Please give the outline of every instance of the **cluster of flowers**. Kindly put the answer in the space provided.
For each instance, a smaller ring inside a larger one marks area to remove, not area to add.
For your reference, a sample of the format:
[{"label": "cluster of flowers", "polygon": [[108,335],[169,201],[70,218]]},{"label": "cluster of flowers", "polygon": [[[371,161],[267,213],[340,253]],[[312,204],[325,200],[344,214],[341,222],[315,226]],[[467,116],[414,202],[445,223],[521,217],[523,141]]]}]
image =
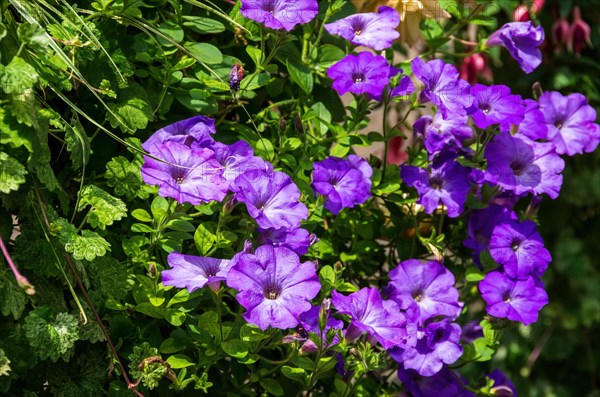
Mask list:
[{"label": "cluster of flowers", "polygon": [[[255,155],[246,141],[228,145],[213,140],[214,121],[201,115],[158,130],[142,147],[153,157],[146,157],[141,172],[146,183],[158,185],[160,195],[196,205],[214,200],[221,201],[231,192],[230,204],[243,203],[258,226],[257,249],[250,242],[230,260],[171,253],[168,258],[170,269],[162,272],[162,284],[193,290],[207,286],[217,291],[222,281],[237,291],[237,300],[246,310],[243,318],[264,330],[270,327],[288,329],[301,325],[305,331],[323,335],[329,329],[342,330],[348,340],[365,333],[390,353],[400,366],[399,376],[413,395],[429,395],[426,390],[454,390],[453,396],[470,395],[447,366],[462,356],[461,328],[455,321],[463,310],[452,273],[439,262],[408,259],[389,272],[390,282],[383,294],[376,288],[364,288],[347,296],[336,291],[318,307],[311,303],[321,289],[314,263],[299,260],[316,238],[299,225],[308,217],[308,209],[299,199],[301,193],[290,177]],[[412,72],[423,84],[419,101],[437,106],[436,115],[421,117],[414,125],[415,136],[421,138],[432,164],[427,168],[402,166],[402,180],[418,192],[418,202],[429,215],[442,205],[450,218],[462,215],[468,194],[480,194],[483,184],[494,186],[501,192],[487,208],[472,212],[469,217],[469,238],[464,244],[473,249],[476,263],[480,253],[487,250],[499,267],[480,282],[479,288],[490,315],[531,324],[548,298],[539,279],[551,260],[533,221],[519,219],[511,207],[523,196],[532,195],[536,201],[543,192],[553,199],[559,195],[564,162],[559,156],[593,151],[600,141],[600,127],[595,122],[595,112],[580,93],[565,97],[555,91],[543,94],[536,102],[511,94],[509,87],[473,85],[461,79],[455,67],[439,59],[426,62],[416,57],[412,62]],[[380,55],[363,52],[347,56],[327,70],[338,93],[364,94],[375,100],[414,93],[413,81]],[[345,159],[330,157],[314,164],[312,188],[326,199],[324,206],[335,215],[343,209],[364,203],[370,196],[372,170],[366,161],[353,154]],[[377,50],[387,49],[397,37],[398,13],[390,7],[381,7],[377,13],[357,14],[326,25],[325,29],[358,45],[365,45]],[[289,30],[314,18],[318,11],[316,0],[302,0],[298,2],[243,0],[241,13],[272,28]],[[543,39],[543,31],[529,23],[508,23],[490,38],[488,45],[504,45],[527,73],[536,68],[542,55],[537,48]],[[478,160],[469,147],[475,135],[493,137],[484,149],[485,170],[460,165],[458,158]],[[349,326],[331,316],[331,304],[339,314],[349,316]],[[498,372],[488,376],[514,390],[513,385]]]}]

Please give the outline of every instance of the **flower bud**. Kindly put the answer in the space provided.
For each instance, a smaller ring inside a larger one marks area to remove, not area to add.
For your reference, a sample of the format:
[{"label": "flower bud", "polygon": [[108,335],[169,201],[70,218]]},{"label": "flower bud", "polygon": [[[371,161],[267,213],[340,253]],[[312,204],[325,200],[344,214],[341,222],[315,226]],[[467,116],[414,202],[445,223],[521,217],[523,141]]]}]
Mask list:
[{"label": "flower bud", "polygon": [[562,49],[562,47],[566,45],[570,40],[570,27],[568,22],[566,18],[562,18],[555,21],[552,27],[552,34],[553,42],[555,46],[555,50],[558,54]]},{"label": "flower bud", "polygon": [[148,268],[148,272],[151,278],[155,278],[157,275],[157,268],[155,263],[154,262],[150,262]]},{"label": "flower bud", "polygon": [[329,312],[331,304],[331,299],[324,299],[322,304],[320,308],[318,322],[319,328],[322,332],[324,330],[327,324],[327,321],[329,317]]},{"label": "flower bud", "polygon": [[481,54],[476,53],[469,56],[465,58],[460,68],[460,78],[461,78],[467,81],[471,84],[474,84],[478,82],[478,77],[483,76],[487,80],[492,80],[491,70],[488,66],[487,59]]},{"label": "flower bud", "polygon": [[578,55],[580,55],[585,44],[586,45],[591,46],[591,30],[589,25],[581,18],[581,14],[580,9],[577,5],[573,9],[573,22],[570,27],[569,36],[569,40],[567,44],[570,52],[574,52]]},{"label": "flower bud", "polygon": [[236,93],[239,91],[240,87],[240,83],[244,76],[244,70],[241,64],[234,64],[230,72],[230,88]]},{"label": "flower bud", "polygon": [[518,5],[513,12],[513,14],[512,18],[514,22],[525,22],[530,20],[531,18],[529,11],[529,10],[526,5]]}]

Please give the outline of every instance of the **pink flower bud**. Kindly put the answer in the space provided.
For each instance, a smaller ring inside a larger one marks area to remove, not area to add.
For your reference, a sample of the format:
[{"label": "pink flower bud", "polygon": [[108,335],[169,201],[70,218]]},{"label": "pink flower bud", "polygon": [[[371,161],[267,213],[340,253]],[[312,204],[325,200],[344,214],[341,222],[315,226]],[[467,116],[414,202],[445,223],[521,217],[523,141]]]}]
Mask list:
[{"label": "pink flower bud", "polygon": [[481,54],[476,53],[465,58],[463,62],[460,67],[460,78],[461,78],[467,81],[471,84],[474,84],[478,82],[478,77],[481,76],[486,80],[492,80],[491,70],[488,66],[487,59]]},{"label": "pink flower bud", "polygon": [[577,5],[573,9],[573,22],[570,27],[569,39],[568,44],[568,48],[570,52],[574,52],[579,55],[581,52],[585,44],[591,47],[591,30],[589,25],[581,18],[581,14],[580,9]]},{"label": "pink flower bud", "polygon": [[406,151],[406,148],[404,144],[404,140],[401,136],[397,136],[390,139],[388,148],[388,152],[387,163],[390,164],[400,165],[408,160],[408,155]]},{"label": "pink flower bud", "polygon": [[532,5],[531,8],[532,12],[536,14],[540,12],[544,5],[545,1],[546,0],[534,0]]},{"label": "pink flower bud", "polygon": [[570,42],[570,27],[568,21],[564,18],[560,18],[555,21],[552,27],[552,34],[553,42],[555,46],[555,51],[560,52],[563,46],[567,45],[568,42]]},{"label": "pink flower bud", "polygon": [[531,19],[530,15],[529,10],[526,5],[520,5],[515,8],[515,9],[513,13],[513,17],[512,18],[514,22],[525,22],[530,20]]}]

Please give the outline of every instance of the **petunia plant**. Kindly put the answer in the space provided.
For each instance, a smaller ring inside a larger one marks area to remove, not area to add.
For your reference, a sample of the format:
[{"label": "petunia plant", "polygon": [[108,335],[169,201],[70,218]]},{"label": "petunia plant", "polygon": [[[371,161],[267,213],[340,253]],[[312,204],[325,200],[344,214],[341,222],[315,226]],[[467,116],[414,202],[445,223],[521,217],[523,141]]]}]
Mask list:
[{"label": "petunia plant", "polygon": [[[429,1],[271,0],[135,2],[87,2],[54,6],[13,1],[1,6],[0,31],[0,176],[0,241],[6,269],[0,268],[0,395],[87,395],[360,396],[395,395],[422,397],[536,395],[527,384],[532,368],[557,326],[555,274],[565,269],[545,233],[541,210],[568,193],[571,159],[593,155],[600,143],[595,96],[536,80],[544,67],[546,35],[532,8],[527,20],[505,21],[518,4],[510,1],[491,11],[480,1]],[[535,345],[515,348],[515,335],[528,337]],[[499,67],[517,69],[519,77],[503,78]]]}]

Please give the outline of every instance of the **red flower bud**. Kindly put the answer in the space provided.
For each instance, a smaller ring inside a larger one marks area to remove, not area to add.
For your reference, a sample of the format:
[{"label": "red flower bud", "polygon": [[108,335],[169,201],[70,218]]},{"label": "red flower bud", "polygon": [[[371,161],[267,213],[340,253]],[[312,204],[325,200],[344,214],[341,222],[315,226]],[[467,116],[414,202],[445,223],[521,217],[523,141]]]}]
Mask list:
[{"label": "red flower bud", "polygon": [[591,30],[589,25],[581,18],[581,14],[580,9],[577,5],[573,9],[573,22],[570,27],[569,39],[568,44],[568,48],[570,52],[574,52],[579,55],[581,52],[585,44],[591,47]]},{"label": "red flower bud", "polygon": [[552,34],[553,42],[555,46],[555,51],[560,52],[563,46],[567,45],[570,41],[570,27],[568,22],[565,17],[560,19],[557,19],[554,23],[552,27]]},{"label": "red flower bud", "polygon": [[486,58],[481,54],[476,53],[465,58],[463,62],[460,67],[460,78],[461,78],[467,81],[471,84],[474,84],[478,82],[478,77],[481,76],[486,80],[492,81],[491,69],[488,66]]},{"label": "red flower bud", "polygon": [[516,22],[525,22],[530,20],[531,19],[530,15],[529,10],[526,5],[519,5],[514,10],[512,19]]}]

